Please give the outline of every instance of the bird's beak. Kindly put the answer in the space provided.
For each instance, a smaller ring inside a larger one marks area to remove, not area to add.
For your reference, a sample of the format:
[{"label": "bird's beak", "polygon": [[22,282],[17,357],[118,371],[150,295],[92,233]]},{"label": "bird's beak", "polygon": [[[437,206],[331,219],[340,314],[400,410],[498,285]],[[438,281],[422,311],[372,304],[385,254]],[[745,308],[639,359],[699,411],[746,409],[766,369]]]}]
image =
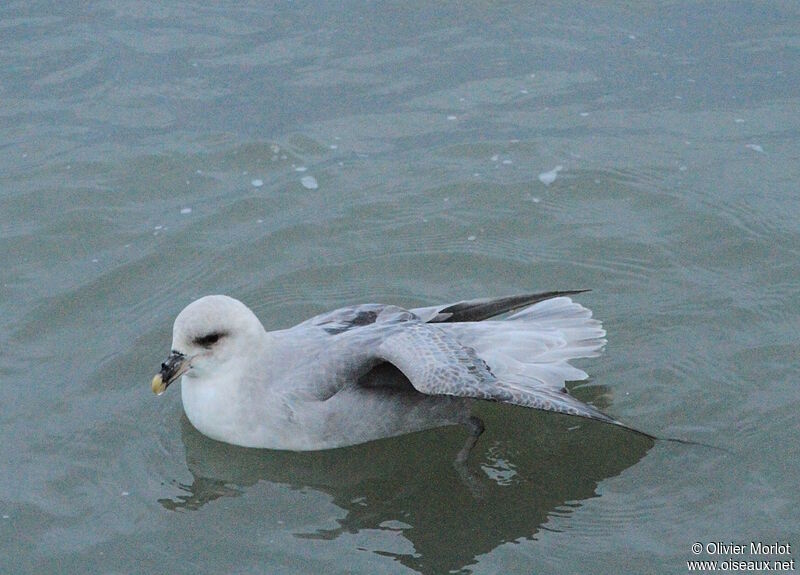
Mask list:
[{"label": "bird's beak", "polygon": [[190,358],[179,352],[173,350],[165,362],[161,364],[161,371],[153,377],[151,384],[152,391],[157,395],[161,395],[169,385],[184,373],[190,368]]}]

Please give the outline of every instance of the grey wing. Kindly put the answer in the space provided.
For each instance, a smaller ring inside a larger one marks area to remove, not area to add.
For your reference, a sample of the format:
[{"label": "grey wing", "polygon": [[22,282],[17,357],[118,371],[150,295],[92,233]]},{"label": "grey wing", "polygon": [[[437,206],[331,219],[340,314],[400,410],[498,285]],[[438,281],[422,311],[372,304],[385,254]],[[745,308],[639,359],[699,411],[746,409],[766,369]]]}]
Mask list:
[{"label": "grey wing", "polygon": [[544,300],[583,293],[590,290],[555,291],[491,298],[472,299],[449,304],[420,308],[409,310],[425,321],[431,323],[480,321],[514,310],[529,306]]},{"label": "grey wing", "polygon": [[414,388],[423,393],[434,395],[448,395],[486,399],[494,399],[498,381],[485,362],[478,357],[472,348],[462,346],[444,331],[420,322],[407,324],[381,341],[377,348],[377,356],[395,365],[410,381]]},{"label": "grey wing", "polygon": [[473,349],[462,345],[440,327],[419,323],[407,323],[404,328],[391,334],[378,345],[377,356],[393,364],[409,379],[414,388],[423,393],[434,395],[447,395],[467,397],[510,403],[537,409],[584,417],[621,425],[618,421],[567,394],[565,390],[555,390],[551,388],[533,388],[520,389],[505,386],[491,371],[487,364],[477,356]]},{"label": "grey wing", "polygon": [[351,306],[338,309],[313,317],[303,322],[299,326],[313,325],[321,328],[330,335],[337,335],[351,330],[355,328],[364,327],[379,322],[388,324],[419,319],[413,313],[397,306],[371,303]]}]

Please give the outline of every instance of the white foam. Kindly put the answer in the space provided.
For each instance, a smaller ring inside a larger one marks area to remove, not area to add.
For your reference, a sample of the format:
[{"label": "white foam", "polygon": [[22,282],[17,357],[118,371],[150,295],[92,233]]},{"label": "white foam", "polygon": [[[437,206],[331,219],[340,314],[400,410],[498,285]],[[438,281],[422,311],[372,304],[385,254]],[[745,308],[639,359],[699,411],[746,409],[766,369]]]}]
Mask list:
[{"label": "white foam", "polygon": [[562,171],[564,166],[558,165],[551,170],[544,172],[539,174],[538,178],[543,184],[548,185],[552,184],[556,180],[558,172]]},{"label": "white foam", "polygon": [[312,190],[318,189],[318,183],[316,179],[312,176],[308,175],[300,179],[301,183],[304,188]]}]

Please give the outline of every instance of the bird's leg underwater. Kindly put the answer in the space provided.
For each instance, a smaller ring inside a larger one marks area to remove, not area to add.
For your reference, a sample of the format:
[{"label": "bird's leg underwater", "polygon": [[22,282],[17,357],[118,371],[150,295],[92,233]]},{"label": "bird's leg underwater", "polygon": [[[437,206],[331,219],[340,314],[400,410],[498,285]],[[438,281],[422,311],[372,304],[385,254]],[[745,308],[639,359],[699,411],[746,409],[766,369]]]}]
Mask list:
[{"label": "bird's leg underwater", "polygon": [[454,460],[453,465],[460,478],[465,485],[476,499],[482,498],[482,492],[479,478],[471,472],[467,465],[467,461],[471,452],[485,428],[482,420],[475,416],[471,416],[463,423],[469,429],[469,435],[463,447],[459,452]]},{"label": "bird's leg underwater", "polygon": [[458,465],[464,465],[477,442],[479,438],[485,430],[485,426],[481,419],[475,416],[470,416],[464,424],[470,433],[464,445],[456,457],[455,462]]}]

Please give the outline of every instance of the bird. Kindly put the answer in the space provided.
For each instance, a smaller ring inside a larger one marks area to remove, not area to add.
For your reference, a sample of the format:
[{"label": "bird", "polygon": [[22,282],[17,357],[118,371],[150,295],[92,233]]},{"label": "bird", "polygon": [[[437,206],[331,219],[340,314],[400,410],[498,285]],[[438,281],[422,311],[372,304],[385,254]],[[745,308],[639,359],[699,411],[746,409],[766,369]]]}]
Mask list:
[{"label": "bird", "polygon": [[287,329],[267,331],[255,313],[243,302],[225,295],[207,295],[188,304],[174,320],[171,352],[151,381],[151,390],[159,396],[180,377],[182,406],[191,424],[204,435],[216,440],[246,447],[302,451],[337,448],[447,425],[464,425],[470,434],[458,458],[464,460],[485,428],[484,423],[470,412],[475,400],[499,402],[581,417],[634,429],[569,394],[564,382],[586,379],[587,373],[569,364],[569,360],[597,356],[606,343],[606,332],[590,310],[570,298],[587,290],[567,290],[465,300],[447,304],[408,309],[390,304],[357,304],[320,314]]}]

